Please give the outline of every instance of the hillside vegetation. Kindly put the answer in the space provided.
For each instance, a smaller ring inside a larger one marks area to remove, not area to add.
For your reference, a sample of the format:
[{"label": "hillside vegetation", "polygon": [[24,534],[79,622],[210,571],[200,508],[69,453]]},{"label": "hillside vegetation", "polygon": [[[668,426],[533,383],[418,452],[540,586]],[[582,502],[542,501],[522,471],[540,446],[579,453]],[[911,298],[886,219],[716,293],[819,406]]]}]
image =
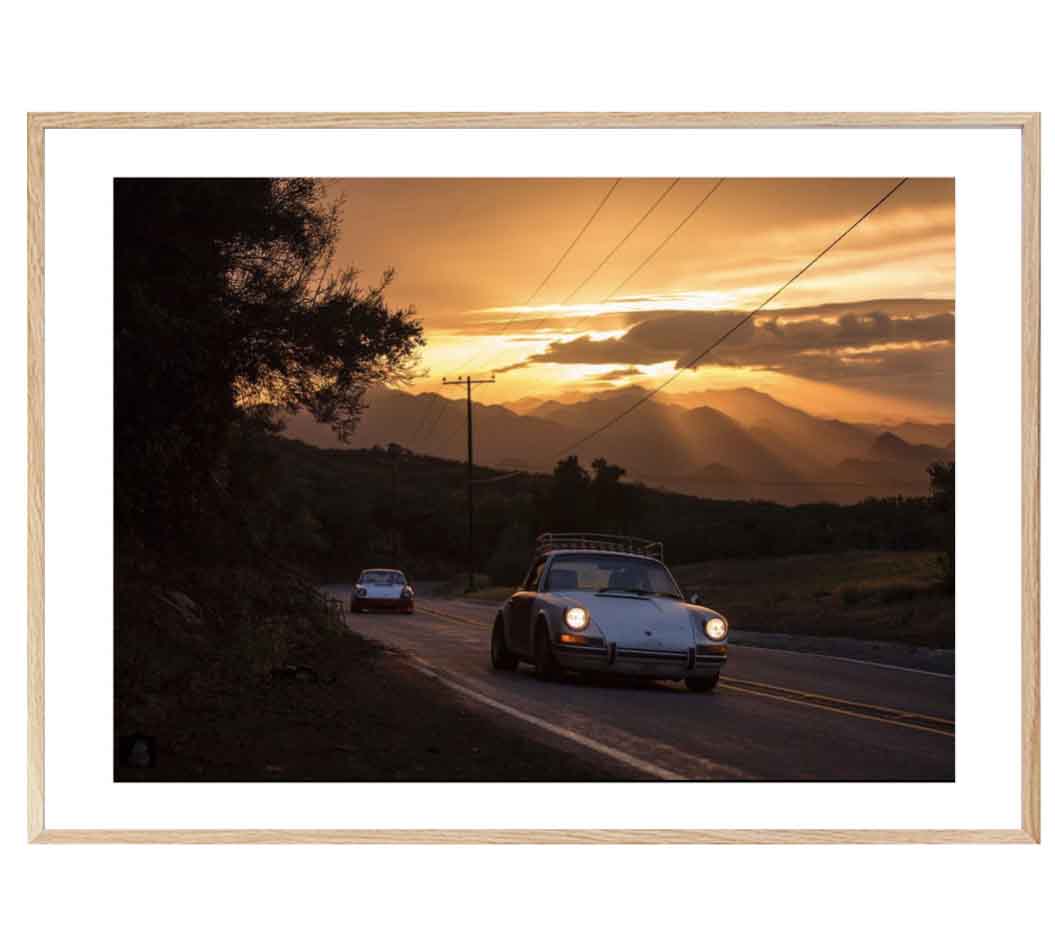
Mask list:
[{"label": "hillside vegetation", "polygon": [[[822,503],[787,506],[765,501],[732,501],[685,495],[625,482],[624,471],[610,460],[596,459],[586,468],[576,459],[565,459],[550,475],[527,475],[476,486],[475,546],[477,568],[498,584],[513,584],[521,580],[537,534],[545,530],[595,530],[631,533],[663,540],[668,562],[678,564],[865,551],[923,551],[932,560],[949,545],[950,515],[929,496],[870,498],[850,506]],[[296,541],[299,560],[321,579],[347,581],[364,566],[395,561],[420,578],[441,579],[464,569],[466,554],[465,465],[410,453],[396,445],[364,450],[319,449],[292,440],[261,436],[257,446],[281,503],[297,508],[293,521],[302,527]],[[494,469],[477,468],[478,480],[499,475]],[[271,516],[254,518],[265,524]]]},{"label": "hillside vegetation", "polygon": [[955,604],[943,581],[940,553],[921,551],[850,551],[838,553],[740,560],[723,559],[674,567],[675,574],[686,593],[698,592],[704,600],[722,610],[735,628],[767,632],[846,637],[879,641],[893,641],[938,648],[955,647]]}]

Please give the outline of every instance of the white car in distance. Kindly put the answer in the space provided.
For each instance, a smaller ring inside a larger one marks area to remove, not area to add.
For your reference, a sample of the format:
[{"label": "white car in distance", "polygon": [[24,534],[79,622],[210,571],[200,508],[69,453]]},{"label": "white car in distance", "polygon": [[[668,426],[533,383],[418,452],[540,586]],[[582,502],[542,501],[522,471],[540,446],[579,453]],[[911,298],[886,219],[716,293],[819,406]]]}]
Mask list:
[{"label": "white car in distance", "polygon": [[414,591],[403,572],[397,569],[385,568],[373,568],[362,571],[357,581],[351,600],[351,611],[355,613],[378,610],[395,611],[409,614],[414,612]]}]

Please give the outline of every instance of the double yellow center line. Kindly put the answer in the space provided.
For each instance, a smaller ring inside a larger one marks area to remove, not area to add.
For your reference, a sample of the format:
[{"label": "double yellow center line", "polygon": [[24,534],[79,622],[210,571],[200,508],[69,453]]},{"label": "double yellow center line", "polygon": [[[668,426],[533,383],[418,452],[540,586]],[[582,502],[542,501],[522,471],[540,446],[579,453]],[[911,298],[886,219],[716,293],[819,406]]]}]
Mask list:
[{"label": "double yellow center line", "polygon": [[944,718],[852,700],[723,675],[721,681],[721,688],[801,705],[805,705],[827,711],[881,722],[954,738],[954,722]]}]

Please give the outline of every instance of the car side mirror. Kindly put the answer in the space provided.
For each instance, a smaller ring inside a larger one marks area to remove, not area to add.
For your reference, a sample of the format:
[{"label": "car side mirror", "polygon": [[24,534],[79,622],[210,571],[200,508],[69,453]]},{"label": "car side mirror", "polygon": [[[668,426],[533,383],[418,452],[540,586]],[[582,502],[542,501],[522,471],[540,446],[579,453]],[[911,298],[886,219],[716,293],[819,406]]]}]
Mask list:
[{"label": "car side mirror", "polygon": [[699,593],[693,593],[690,598],[690,603],[694,605],[701,605],[701,598]]}]

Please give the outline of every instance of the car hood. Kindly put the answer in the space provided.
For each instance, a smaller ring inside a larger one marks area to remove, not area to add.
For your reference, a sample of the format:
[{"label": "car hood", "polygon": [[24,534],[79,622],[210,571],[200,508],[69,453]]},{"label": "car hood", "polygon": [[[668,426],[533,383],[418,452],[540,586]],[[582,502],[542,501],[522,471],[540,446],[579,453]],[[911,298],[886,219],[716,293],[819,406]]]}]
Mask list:
[{"label": "car hood", "polygon": [[587,608],[591,617],[591,625],[597,626],[607,641],[631,648],[682,650],[695,642],[695,623],[699,622],[694,615],[711,613],[679,600],[663,597],[649,597],[620,594],[602,594],[583,591],[560,593],[559,598],[566,606],[579,605]]}]

